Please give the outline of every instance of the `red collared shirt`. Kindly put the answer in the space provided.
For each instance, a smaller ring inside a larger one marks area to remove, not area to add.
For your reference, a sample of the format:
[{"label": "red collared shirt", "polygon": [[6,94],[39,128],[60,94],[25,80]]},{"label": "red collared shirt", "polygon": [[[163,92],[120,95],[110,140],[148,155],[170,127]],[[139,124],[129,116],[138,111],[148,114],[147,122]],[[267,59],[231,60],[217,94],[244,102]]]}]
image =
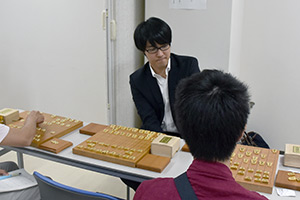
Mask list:
[{"label": "red collared shirt", "polygon": [[[187,171],[187,175],[194,191],[198,199],[221,200],[266,200],[267,198],[255,192],[251,191],[245,189],[241,186],[235,181],[229,168],[225,165],[221,163],[215,162],[207,162],[199,160],[194,160]],[[170,199],[175,200],[179,200],[181,199],[175,185],[173,178],[156,178],[158,179],[149,180],[145,181],[140,185],[135,194],[134,200],[165,200]]]}]

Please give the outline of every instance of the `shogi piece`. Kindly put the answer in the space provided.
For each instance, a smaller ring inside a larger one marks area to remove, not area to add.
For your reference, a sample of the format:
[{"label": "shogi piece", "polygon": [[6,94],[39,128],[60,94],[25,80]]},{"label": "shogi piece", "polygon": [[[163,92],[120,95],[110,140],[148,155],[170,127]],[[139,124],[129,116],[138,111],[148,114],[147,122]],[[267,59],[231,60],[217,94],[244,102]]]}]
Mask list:
[{"label": "shogi piece", "polygon": [[42,149],[52,152],[56,153],[56,154],[69,147],[73,145],[72,142],[66,141],[58,138],[54,138],[50,140],[49,140],[46,142],[40,145],[39,148]]},{"label": "shogi piece", "polygon": [[189,148],[187,144],[184,144],[184,145],[181,150],[186,152],[190,152]]},{"label": "shogi piece", "polygon": [[98,132],[103,130],[108,127],[107,125],[103,125],[94,123],[91,123],[86,126],[80,129],[79,132],[83,134],[92,135],[96,134]]},{"label": "shogi piece", "polygon": [[168,157],[159,156],[151,154],[146,154],[137,164],[137,168],[145,169],[148,170],[158,172],[162,172],[165,167],[169,164],[170,160],[170,158]]},{"label": "shogi piece", "polygon": [[19,119],[19,111],[15,109],[7,108],[3,108],[5,109],[0,110],[0,123],[8,125],[15,121],[18,121]]},{"label": "shogi piece", "polygon": [[295,173],[295,172],[279,170],[276,177],[275,186],[284,188],[296,190],[300,191],[300,173]]},{"label": "shogi piece", "polygon": [[275,177],[279,155],[279,151],[274,149],[270,149],[248,146],[238,144],[235,149],[230,159],[230,169],[235,180],[241,185],[245,188],[249,190],[267,193],[271,194],[274,185]]},{"label": "shogi piece", "polygon": [[285,148],[284,163],[282,163],[286,166],[294,167],[299,168],[300,168],[300,145],[290,144],[286,144]]},{"label": "shogi piece", "polygon": [[[45,113],[42,113],[44,117],[44,122],[37,125],[36,132],[36,134],[31,144],[31,146],[38,147],[43,143],[54,138],[59,138],[83,126],[83,122],[78,120],[73,119],[59,116]],[[25,112],[20,113],[20,120],[12,123],[9,126],[12,128],[22,128],[27,117],[29,113],[29,111],[25,111]]]},{"label": "shogi piece", "polygon": [[151,142],[159,135],[162,134],[155,132],[146,130],[115,125],[111,125],[106,128],[92,136],[90,138],[73,148],[73,153],[88,157],[115,163],[124,165],[132,167],[136,167],[137,162],[147,154],[149,154],[151,146]]},{"label": "shogi piece", "polygon": [[172,158],[179,149],[180,145],[180,139],[181,138],[172,136],[164,135],[159,135],[156,139],[155,138],[151,144],[151,154],[161,156]]}]

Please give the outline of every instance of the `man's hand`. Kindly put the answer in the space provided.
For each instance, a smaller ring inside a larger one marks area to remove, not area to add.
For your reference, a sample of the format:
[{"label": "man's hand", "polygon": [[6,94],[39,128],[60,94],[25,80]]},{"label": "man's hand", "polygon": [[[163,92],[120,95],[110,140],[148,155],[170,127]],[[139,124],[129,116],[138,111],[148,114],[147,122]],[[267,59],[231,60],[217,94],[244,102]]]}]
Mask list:
[{"label": "man's hand", "polygon": [[24,126],[20,129],[10,129],[7,135],[3,140],[0,145],[12,146],[16,146],[20,147],[25,146],[29,146],[31,143],[36,133],[36,128],[37,124],[44,122],[44,116],[38,111],[31,111],[28,115],[25,122]]},{"label": "man's hand", "polygon": [[25,124],[28,123],[32,122],[36,124],[42,123],[44,120],[44,116],[38,111],[31,111],[27,117]]}]

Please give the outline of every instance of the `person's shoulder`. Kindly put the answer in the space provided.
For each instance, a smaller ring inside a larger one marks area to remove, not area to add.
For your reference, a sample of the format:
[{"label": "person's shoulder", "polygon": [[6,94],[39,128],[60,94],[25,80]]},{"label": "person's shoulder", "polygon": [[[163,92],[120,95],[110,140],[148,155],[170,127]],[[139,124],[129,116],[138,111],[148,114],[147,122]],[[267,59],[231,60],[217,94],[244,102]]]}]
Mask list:
[{"label": "person's shoulder", "polygon": [[171,186],[173,183],[175,186],[174,179],[172,178],[155,178],[157,179],[146,180],[148,181],[143,181],[141,185],[140,184],[141,189],[144,188],[144,189],[153,190],[158,190],[163,189],[166,185]]},{"label": "person's shoulder", "polygon": [[197,58],[191,56],[181,55],[173,54],[172,52],[171,57],[171,65],[176,67],[183,68],[186,70],[188,68],[194,69],[196,67],[200,68],[199,67],[199,63],[197,59]]},{"label": "person's shoulder", "polygon": [[4,124],[1,124],[0,122],[0,127],[9,127]]},{"label": "person's shoulder", "polygon": [[171,59],[177,60],[178,61],[182,61],[180,62],[185,61],[191,61],[189,62],[193,61],[197,61],[197,58],[196,58],[192,56],[183,55],[179,55],[172,53],[171,55]]},{"label": "person's shoulder", "polygon": [[145,73],[147,69],[148,67],[149,69],[149,66],[148,61],[147,63],[135,71],[130,75],[130,79],[136,79],[143,76]]},{"label": "person's shoulder", "polygon": [[171,57],[171,66],[178,69],[179,70],[184,71],[187,73],[192,72],[190,73],[194,73],[200,71],[199,63],[197,59],[197,58],[191,56],[181,55],[173,54],[172,52]]},{"label": "person's shoulder", "polygon": [[1,143],[8,134],[10,129],[9,126],[3,125],[5,124],[0,124],[0,145]]},{"label": "person's shoulder", "polygon": [[3,132],[8,132],[10,128],[10,127],[4,124],[1,124],[0,122],[0,130],[1,134]]},{"label": "person's shoulder", "polygon": [[262,195],[257,192],[253,191],[248,191],[252,194],[251,195],[247,195],[247,197],[251,197],[248,199],[266,200],[268,200],[268,198],[266,198],[266,197]]},{"label": "person's shoulder", "polygon": [[151,180],[143,181],[136,191],[134,199],[148,199],[146,200],[153,199],[180,199],[180,197],[177,191],[173,178],[157,178]]}]

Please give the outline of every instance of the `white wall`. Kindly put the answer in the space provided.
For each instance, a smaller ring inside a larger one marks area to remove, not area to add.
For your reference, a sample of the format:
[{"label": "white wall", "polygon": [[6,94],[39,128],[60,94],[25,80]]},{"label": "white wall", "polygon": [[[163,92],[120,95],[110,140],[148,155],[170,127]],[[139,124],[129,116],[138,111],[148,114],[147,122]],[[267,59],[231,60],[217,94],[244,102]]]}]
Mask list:
[{"label": "white wall", "polygon": [[244,1],[246,0],[232,0],[231,24],[230,37],[229,65],[229,69],[228,71],[232,74],[236,76],[238,76],[240,72],[241,56],[241,52],[242,44],[241,46],[242,38],[243,34],[242,34],[244,19]]},{"label": "white wall", "polygon": [[106,57],[105,32],[102,28],[102,11],[105,7],[105,0],[99,0],[0,0],[0,53],[1,93],[0,108],[9,107],[27,110],[36,109],[50,113],[74,118],[88,122],[92,121],[96,122],[107,123],[107,116],[106,103],[107,99],[106,66]]},{"label": "white wall", "polygon": [[143,61],[143,55],[136,48],[134,44],[133,35],[135,28],[140,22],[144,20],[144,1],[138,0],[111,0],[112,10],[111,14],[116,23],[116,40],[110,41],[112,46],[112,58],[113,56],[112,64],[114,80],[112,85],[113,89],[112,100],[114,104],[111,111],[113,116],[111,122],[119,125],[133,127],[140,127],[135,107],[132,98],[129,83],[129,75],[142,65]]},{"label": "white wall", "polygon": [[201,68],[218,68],[232,73],[249,85],[250,91],[255,105],[251,112],[247,127],[248,132],[252,130],[261,133],[271,147],[283,150],[286,143],[300,143],[300,135],[297,128],[300,108],[298,104],[300,97],[299,89],[300,81],[298,77],[300,73],[300,37],[300,0],[228,0],[224,1],[212,0],[207,0],[207,10],[176,10],[168,9],[168,0],[146,0],[146,17],[155,16],[162,18],[170,25],[173,31],[173,37],[172,52],[197,56],[201,64]]},{"label": "white wall", "polygon": [[146,4],[146,19],[153,16],[161,18],[169,24],[172,30],[173,35],[172,42],[172,52],[185,55],[195,56],[201,64],[200,69],[209,68],[214,68],[221,69],[228,72],[230,40],[231,8],[232,0],[207,0],[207,10],[181,10],[169,9],[169,0],[145,0]]},{"label": "white wall", "polygon": [[[300,39],[300,2],[296,0],[208,0],[207,10],[198,11],[178,10],[169,10],[167,0],[146,0],[146,17],[157,16],[162,18],[169,23],[173,31],[172,51],[176,53],[196,56],[201,63],[201,68],[217,68],[232,72],[249,85],[253,100],[256,104],[251,112],[247,129],[256,131],[262,134],[272,148],[284,149],[284,143],[299,143],[300,135],[297,128],[300,96],[299,92],[300,82],[298,75],[300,71]],[[26,109],[24,110],[38,109],[42,111],[80,119],[88,122],[92,121],[107,124],[107,111],[106,107],[107,97],[105,38],[105,32],[101,26],[101,14],[106,2],[98,0],[18,0],[0,0],[0,57],[1,91],[0,108],[8,107]],[[125,12],[142,12],[130,2],[132,9],[128,8],[128,4],[122,4],[117,0],[119,13],[123,9],[124,13],[117,17],[117,24],[121,31],[117,34],[119,44],[116,54],[120,59],[116,61],[118,79],[116,83],[117,103],[117,123],[131,126],[135,121],[131,98],[129,91],[128,76],[137,66],[141,59],[134,47],[131,33],[138,22],[135,15]],[[133,52],[123,53],[128,48],[134,48]],[[126,24],[126,19],[133,19],[136,21]],[[125,23],[130,29],[123,31]],[[133,59],[129,56],[134,54]]]},{"label": "white wall", "polygon": [[246,82],[250,87],[252,99],[256,104],[252,110],[248,125],[248,130],[254,130],[262,134],[272,148],[277,148],[283,150],[286,143],[300,144],[300,135],[298,129],[300,108],[299,104],[300,100],[300,81],[299,77],[300,71],[300,41],[299,37],[300,33],[300,1],[296,0],[245,0],[244,9],[244,18],[242,30],[240,66],[240,78]]},{"label": "white wall", "polygon": [[115,0],[115,10],[117,29],[117,37],[115,43],[115,78],[116,76],[115,84],[116,106],[116,124],[125,126],[134,127],[140,127],[140,121],[138,116],[136,110],[132,97],[129,82],[129,75],[142,66],[143,62],[143,54],[139,51],[135,47],[133,36],[134,31],[137,25],[144,20],[144,1],[138,0]]}]

